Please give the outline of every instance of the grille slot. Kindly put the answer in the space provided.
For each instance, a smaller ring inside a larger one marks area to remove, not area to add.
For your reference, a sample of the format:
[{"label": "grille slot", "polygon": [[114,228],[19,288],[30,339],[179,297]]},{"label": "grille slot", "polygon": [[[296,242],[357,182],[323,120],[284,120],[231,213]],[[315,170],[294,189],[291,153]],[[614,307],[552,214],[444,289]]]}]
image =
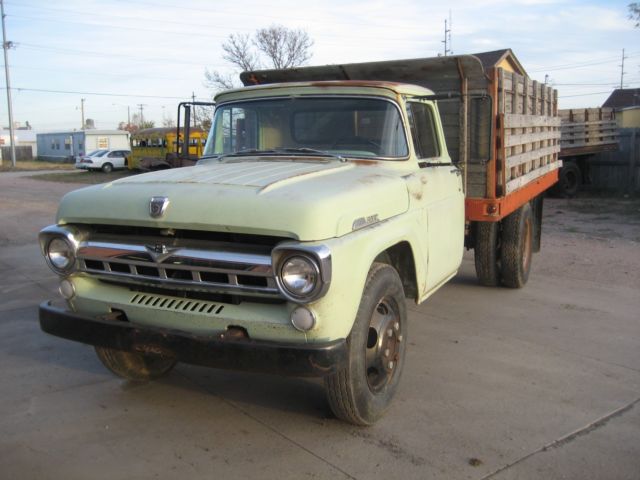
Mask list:
[{"label": "grille slot", "polygon": [[80,244],[77,255],[79,270],[103,280],[116,281],[120,283],[136,284],[140,287],[148,287],[206,293],[211,293],[244,297],[282,298],[277,287],[271,263],[270,248],[252,245],[237,245],[213,244],[214,249],[205,249],[199,245],[195,248],[184,246],[165,246],[166,239],[130,244],[118,240],[92,238]]},{"label": "grille slot", "polygon": [[187,301],[147,294],[135,294],[131,299],[129,303],[135,305],[148,306],[166,310],[209,314],[218,315],[224,310],[224,305],[214,303],[205,301],[197,301],[191,300]]}]

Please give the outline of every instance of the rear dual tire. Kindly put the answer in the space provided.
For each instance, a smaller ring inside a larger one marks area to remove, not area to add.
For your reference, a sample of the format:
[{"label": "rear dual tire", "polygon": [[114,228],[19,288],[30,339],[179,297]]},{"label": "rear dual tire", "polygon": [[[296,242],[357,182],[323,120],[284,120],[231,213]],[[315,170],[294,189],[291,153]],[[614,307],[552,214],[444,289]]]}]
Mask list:
[{"label": "rear dual tire", "polygon": [[501,284],[510,288],[521,288],[527,283],[531,265],[534,228],[534,221],[530,204],[528,203],[504,218],[502,222],[477,222],[476,227],[476,241],[474,249],[474,254],[476,271],[480,284],[487,286],[497,286]]}]

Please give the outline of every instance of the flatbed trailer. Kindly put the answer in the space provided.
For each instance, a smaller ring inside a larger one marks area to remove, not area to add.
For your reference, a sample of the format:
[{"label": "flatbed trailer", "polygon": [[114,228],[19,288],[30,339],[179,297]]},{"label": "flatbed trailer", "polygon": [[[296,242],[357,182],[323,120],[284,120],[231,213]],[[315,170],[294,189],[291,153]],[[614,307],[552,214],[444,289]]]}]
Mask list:
[{"label": "flatbed trailer", "polygon": [[[481,283],[487,285],[505,283],[520,287],[526,282],[530,261],[525,243],[530,242],[529,251],[539,252],[540,243],[543,193],[558,181],[560,144],[560,120],[557,107],[558,91],[525,76],[496,67],[485,68],[477,57],[470,55],[305,67],[281,70],[244,71],[240,77],[244,85],[296,82],[359,80],[372,80],[414,84],[428,88],[434,92],[433,99],[437,100],[449,154],[453,163],[462,170],[465,192],[466,246],[475,250],[476,270]],[[505,262],[505,245],[518,243],[512,248],[519,251],[521,270],[526,271],[522,282],[505,282],[500,266]],[[525,232],[503,225],[503,220],[530,206],[532,219]],[[516,234],[518,239],[506,238]]]},{"label": "flatbed trailer", "polygon": [[564,196],[574,196],[583,184],[590,183],[590,173],[589,162],[591,158],[600,153],[618,150],[618,128],[613,108],[599,107],[597,108],[569,109],[558,110],[561,121],[561,147],[559,155],[563,162],[558,183],[554,189],[555,193]]}]

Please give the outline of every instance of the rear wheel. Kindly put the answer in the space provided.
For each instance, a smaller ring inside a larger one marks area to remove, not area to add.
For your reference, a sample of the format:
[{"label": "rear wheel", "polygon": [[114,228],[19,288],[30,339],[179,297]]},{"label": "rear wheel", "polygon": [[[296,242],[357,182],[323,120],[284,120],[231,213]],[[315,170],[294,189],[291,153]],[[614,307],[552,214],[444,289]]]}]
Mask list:
[{"label": "rear wheel", "polygon": [[405,298],[402,283],[396,270],[391,266],[375,262],[370,270],[353,327],[347,340],[348,350],[347,364],[336,373],[325,378],[325,385],[330,406],[337,418],[358,425],[371,425],[382,416],[389,406],[398,386],[405,358],[407,328]]},{"label": "rear wheel", "polygon": [[474,256],[476,273],[480,283],[485,286],[498,286],[500,283],[500,266],[499,262],[500,256],[500,222],[476,222]]},{"label": "rear wheel", "polygon": [[99,359],[107,369],[118,376],[128,380],[142,382],[158,378],[168,373],[177,363],[174,358],[152,355],[145,355],[140,353],[126,352],[118,350],[101,347],[95,347],[96,352]]},{"label": "rear wheel", "polygon": [[555,190],[561,197],[572,197],[576,195],[582,183],[582,175],[579,167],[576,163],[568,162],[561,167],[559,174],[559,180]]},{"label": "rear wheel", "polygon": [[500,261],[501,267],[502,283],[506,286],[512,288],[522,288],[527,282],[531,266],[533,238],[533,218],[531,204],[527,203],[505,218],[502,222],[501,249]]},{"label": "rear wheel", "polygon": [[113,169],[113,165],[110,163],[104,163],[102,167],[102,171],[105,173],[110,173]]}]

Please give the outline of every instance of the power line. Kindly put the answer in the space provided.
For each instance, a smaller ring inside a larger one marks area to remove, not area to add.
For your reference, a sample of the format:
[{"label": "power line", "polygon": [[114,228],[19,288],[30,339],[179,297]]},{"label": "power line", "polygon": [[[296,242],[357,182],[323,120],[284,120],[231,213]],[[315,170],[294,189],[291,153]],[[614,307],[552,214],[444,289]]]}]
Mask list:
[{"label": "power line", "polygon": [[[40,89],[34,88],[12,87],[12,89],[20,91],[40,92],[47,93],[69,94],[92,95],[99,96],[122,97],[152,98],[171,99],[184,100],[189,98],[189,94],[185,97],[152,95],[144,94],[132,94],[116,93],[98,92],[78,91],[58,90]],[[2,89],[6,89],[6,87],[0,87]]]},{"label": "power line", "polygon": [[[610,57],[606,60],[602,59],[597,61],[580,62],[576,63],[560,65],[548,67],[542,67],[534,70],[530,70],[530,73],[546,72],[566,69],[579,68],[590,66],[598,65],[617,62],[620,58],[616,56],[617,57]],[[627,58],[639,56],[640,53],[636,52],[635,53],[627,55]]]},{"label": "power line", "polygon": [[573,97],[588,96],[604,94],[609,94],[613,92],[609,91],[605,91],[603,92],[595,92],[579,94],[567,95],[559,95],[559,98],[566,98]]},{"label": "power line", "polygon": [[[123,54],[119,54],[102,52],[97,51],[72,49],[57,47],[53,47],[45,45],[19,42],[19,46],[29,49],[51,51],[58,53],[74,55],[86,55],[98,57],[107,57],[126,58],[134,60],[137,62],[149,62],[157,64],[161,62],[164,64],[168,63],[167,57],[140,57]],[[171,64],[181,64],[198,66],[202,67],[205,65],[201,62],[190,62],[172,59],[170,61]],[[223,68],[223,65],[212,65],[210,66]]]},{"label": "power line", "polygon": [[[180,35],[190,37],[199,37],[219,39],[226,39],[228,35],[222,35],[208,34],[190,31],[186,32],[171,30],[166,30],[154,29],[136,26],[131,26],[117,25],[106,23],[98,23],[86,21],[74,21],[51,16],[43,17],[35,17],[26,15],[12,14],[11,17],[20,18],[51,23],[53,19],[56,23],[65,23],[84,26],[91,26],[121,30],[125,29],[137,31],[142,31],[154,33],[160,33],[164,35]],[[400,37],[392,37],[384,36],[384,41],[396,41],[414,44],[431,42],[429,40],[417,38],[410,38],[406,36]],[[360,36],[338,35],[324,33],[324,37],[332,37],[340,39],[379,40],[383,37],[377,36]]]}]

